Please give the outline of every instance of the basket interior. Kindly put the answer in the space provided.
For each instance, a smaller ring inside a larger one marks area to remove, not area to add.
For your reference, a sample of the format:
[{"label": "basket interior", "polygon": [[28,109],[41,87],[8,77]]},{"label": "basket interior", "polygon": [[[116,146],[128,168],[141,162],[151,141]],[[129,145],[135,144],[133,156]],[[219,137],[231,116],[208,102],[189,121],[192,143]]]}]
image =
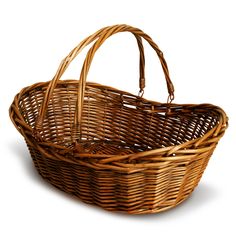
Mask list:
[{"label": "basket interior", "polygon": [[[176,145],[198,138],[204,135],[218,123],[219,119],[219,115],[216,111],[208,109],[204,109],[204,106],[171,105],[170,110],[166,105],[141,99],[133,95],[105,86],[91,83],[87,83],[84,101],[81,140],[86,148],[92,153],[119,154],[127,154]],[[59,83],[54,91],[47,110],[43,124],[41,134],[44,140],[50,142],[68,147],[72,145],[77,137],[74,131],[74,118],[76,109],[77,91],[78,81],[67,81]],[[46,82],[44,87],[38,87],[24,94],[19,101],[19,109],[27,124],[34,128],[35,123],[46,89]],[[166,116],[167,108],[170,112]]]}]

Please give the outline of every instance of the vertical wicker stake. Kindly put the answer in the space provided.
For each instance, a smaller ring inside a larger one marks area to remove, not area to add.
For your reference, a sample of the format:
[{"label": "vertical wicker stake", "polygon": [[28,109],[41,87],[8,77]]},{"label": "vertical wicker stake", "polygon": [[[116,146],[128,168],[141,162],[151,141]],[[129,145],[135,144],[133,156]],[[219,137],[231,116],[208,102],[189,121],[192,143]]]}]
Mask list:
[{"label": "vertical wicker stake", "polygon": [[[210,158],[219,140],[223,136],[228,124],[228,119],[224,111],[219,107],[209,104],[171,104],[174,97],[174,87],[170,79],[167,64],[161,51],[151,38],[141,30],[127,25],[115,25],[101,29],[78,44],[61,63],[52,81],[38,83],[22,89],[15,97],[10,109],[10,117],[15,126],[25,139],[37,170],[42,177],[56,187],[77,197],[87,203],[99,206],[107,210],[124,212],[134,214],[155,213],[169,209],[179,204],[187,198],[198,184]],[[139,68],[140,72],[139,89],[139,96],[104,85],[88,82],[86,80],[93,57],[100,46],[111,36],[120,32],[130,32],[135,36],[140,53]],[[166,81],[169,96],[166,104],[147,100],[142,97],[145,85],[145,60],[142,39],[146,40],[156,52],[161,64]],[[61,77],[72,61],[81,51],[84,47],[94,42],[87,54],[81,72],[79,81],[75,80],[60,81]]]}]

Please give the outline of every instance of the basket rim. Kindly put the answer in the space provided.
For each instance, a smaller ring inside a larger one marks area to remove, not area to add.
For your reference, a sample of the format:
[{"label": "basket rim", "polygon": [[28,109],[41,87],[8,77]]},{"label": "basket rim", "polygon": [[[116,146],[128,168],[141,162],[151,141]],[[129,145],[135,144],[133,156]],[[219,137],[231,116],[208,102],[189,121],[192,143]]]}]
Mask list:
[{"label": "basket rim", "polygon": [[[90,82],[86,82],[86,86],[102,86],[106,89],[110,90],[114,90],[123,94],[129,95],[138,98],[143,102],[147,102],[158,105],[167,105],[171,107],[185,106],[198,107],[204,109],[207,105],[209,111],[209,105],[213,109],[218,113],[220,118],[216,125],[202,136],[177,145],[153,149],[151,150],[138,152],[136,153],[123,155],[121,154],[109,154],[107,159],[101,163],[107,163],[115,158],[120,160],[135,155],[136,158],[157,154],[167,153],[167,155],[159,158],[168,161],[171,157],[171,160],[180,160],[187,158],[189,159],[194,154],[198,153],[197,147],[210,136],[212,135],[218,139],[219,139],[223,136],[224,132],[228,125],[228,118],[226,114],[223,109],[218,106],[213,105],[205,103],[199,104],[191,104],[163,103],[142,98],[129,92],[124,91],[110,86],[102,85],[98,83]],[[29,136],[31,132],[31,138],[34,138],[34,143],[39,147],[40,145],[43,150],[44,146],[48,146],[45,144],[51,142],[41,142],[36,140],[33,135],[33,128],[26,123],[23,117],[18,108],[19,102],[22,96],[31,91],[37,89],[45,87],[45,91],[50,81],[45,82],[38,82],[31,85],[25,87],[21,89],[19,93],[15,96],[14,100],[9,109],[10,117],[17,130],[29,141],[28,134]],[[72,79],[59,81],[58,85],[79,83],[78,80]],[[55,157],[48,153],[42,150],[47,157],[55,159]],[[77,163],[77,160],[68,160],[68,158],[61,158],[66,161]],[[173,155],[175,153],[181,154],[183,155],[179,156],[174,156],[168,157],[169,155]],[[79,154],[79,157],[88,156],[88,152],[84,154]],[[56,148],[66,148],[63,146],[59,145],[55,145]],[[99,156],[96,154],[89,154],[90,157],[94,157]],[[183,153],[184,154],[190,154],[184,157]],[[209,145],[214,142],[209,141]],[[16,114],[18,118],[14,118]],[[18,122],[21,125],[17,125]],[[103,156],[107,156],[102,154],[101,154]]]}]

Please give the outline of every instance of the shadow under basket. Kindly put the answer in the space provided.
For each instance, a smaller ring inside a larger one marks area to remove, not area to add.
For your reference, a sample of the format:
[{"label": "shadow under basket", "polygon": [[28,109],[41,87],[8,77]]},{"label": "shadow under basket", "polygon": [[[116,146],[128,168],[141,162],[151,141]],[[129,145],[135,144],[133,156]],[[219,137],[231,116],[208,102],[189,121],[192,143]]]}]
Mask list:
[{"label": "shadow under basket", "polygon": [[[154,213],[166,210],[175,206],[187,198],[197,185],[218,142],[223,135],[227,126],[227,118],[222,108],[209,104],[202,104],[198,105],[186,104],[160,103],[147,100],[142,97],[144,86],[144,54],[141,38],[145,38],[157,53],[165,75],[170,101],[172,100],[174,91],[163,54],[151,38],[140,30],[126,25],[116,25],[103,28],[80,43],[62,62],[52,81],[34,84],[21,90],[16,96],[10,108],[10,116],[18,131],[24,136],[36,168],[40,175],[53,185],[63,191],[76,196],[84,202],[97,205],[107,210],[125,212],[132,214]],[[88,70],[95,52],[106,39],[116,33],[126,31],[133,33],[137,40],[140,53],[140,92],[138,96],[110,87],[86,81]],[[83,48],[96,39],[86,57],[79,81],[74,80],[58,81],[71,62]]]}]

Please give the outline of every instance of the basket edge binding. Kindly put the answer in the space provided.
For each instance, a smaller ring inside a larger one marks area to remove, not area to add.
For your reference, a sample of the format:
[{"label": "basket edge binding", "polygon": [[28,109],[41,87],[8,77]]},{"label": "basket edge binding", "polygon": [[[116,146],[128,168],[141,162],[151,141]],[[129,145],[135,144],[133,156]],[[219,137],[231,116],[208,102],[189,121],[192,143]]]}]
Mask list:
[{"label": "basket edge binding", "polygon": [[[136,158],[139,158],[139,153],[142,156],[151,156],[156,154],[169,153],[160,159],[160,161],[168,160],[168,154],[171,161],[177,160],[179,159],[173,156],[173,154],[176,155],[180,151],[180,153],[187,153],[192,154],[197,152],[193,150],[191,153],[191,148],[189,150],[188,147],[196,149],[201,143],[211,135],[219,140],[223,136],[228,124],[228,118],[225,113],[223,109],[217,106],[210,104],[180,104],[184,106],[196,107],[207,106],[212,108],[210,109],[214,109],[222,116],[222,121],[218,123],[214,129],[215,133],[213,134],[212,130],[208,131],[205,135],[196,139],[191,140],[182,144],[173,146],[165,147],[149,151],[145,151],[135,154]],[[30,86],[24,88],[16,95],[14,100],[9,110],[9,114],[12,121],[15,126],[20,133],[25,137],[27,137],[27,141],[41,150],[43,154],[50,158],[61,160],[72,163],[78,163],[76,159],[74,160],[64,158],[63,155],[57,155],[56,157],[49,153],[44,150],[45,144],[44,146],[43,141],[41,147],[37,143],[37,139],[34,135],[33,128],[28,125],[17,109],[18,104],[20,97],[32,90],[38,88],[42,87],[46,87],[51,82],[44,82],[36,83]],[[140,99],[144,102],[150,102],[157,105],[165,104],[145,99],[124,91],[113,88],[109,86],[102,85],[95,83],[88,82],[87,84],[102,86],[109,89],[113,89],[123,94],[131,95],[136,97]],[[112,157],[109,159],[101,161],[103,164],[108,163],[114,159],[119,160],[132,156],[132,155],[109,155]],[[77,80],[68,80],[64,81],[60,81],[59,85],[60,84],[69,83],[77,83]],[[173,107],[181,105],[172,103],[167,106]],[[61,148],[58,144],[58,148]],[[181,151],[181,149],[186,149],[184,150]]]}]

